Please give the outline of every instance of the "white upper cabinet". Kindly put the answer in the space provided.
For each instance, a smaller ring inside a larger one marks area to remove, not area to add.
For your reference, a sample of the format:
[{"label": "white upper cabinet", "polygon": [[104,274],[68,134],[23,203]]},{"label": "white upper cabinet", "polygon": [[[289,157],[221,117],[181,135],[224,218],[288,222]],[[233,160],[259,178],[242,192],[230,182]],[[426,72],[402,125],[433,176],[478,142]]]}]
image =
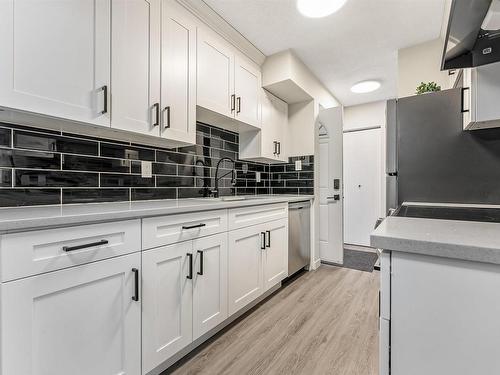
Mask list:
[{"label": "white upper cabinet", "polygon": [[202,111],[200,120],[209,121],[217,121],[219,125],[239,130],[239,126],[243,126],[245,130],[260,128],[260,104],[261,74],[259,66],[241,54],[220,36],[214,32],[203,28],[198,28],[197,80],[197,105],[203,109],[210,111],[208,115]]},{"label": "white upper cabinet", "polygon": [[0,43],[2,50],[0,57],[0,102],[1,106],[100,125],[110,126],[109,112],[110,64],[110,39],[111,27],[110,0],[67,0],[63,1],[45,0],[1,0],[0,5]]},{"label": "white upper cabinet", "polygon": [[500,127],[500,108],[498,104],[498,98],[500,95],[500,63],[495,63],[475,68],[463,70],[463,78],[462,97],[461,101],[463,117],[463,129],[469,130]]},{"label": "white upper cabinet", "polygon": [[288,162],[287,143],[286,137],[288,130],[288,104],[265,90],[261,88],[262,118],[261,132],[247,132],[240,134],[240,158],[246,160],[251,160],[274,163],[279,162]]},{"label": "white upper cabinet", "polygon": [[159,73],[160,69],[159,46],[159,27],[158,16],[160,0],[114,0],[112,11],[112,87],[113,91],[112,100],[112,128],[130,131],[148,135],[159,136],[159,118],[160,86]]},{"label": "white upper cabinet", "polygon": [[235,108],[234,81],[234,55],[230,45],[214,32],[199,27],[198,32],[197,67],[197,104],[214,112],[230,117],[234,117]]},{"label": "white upper cabinet", "polygon": [[260,100],[259,96],[261,91],[261,75],[260,68],[246,59],[238,56],[235,60],[235,71],[234,75],[235,79],[235,114],[238,120],[257,127],[260,127]]},{"label": "white upper cabinet", "polygon": [[196,139],[196,25],[191,15],[174,0],[162,0],[161,19],[161,117],[161,137],[176,141],[195,144]]}]

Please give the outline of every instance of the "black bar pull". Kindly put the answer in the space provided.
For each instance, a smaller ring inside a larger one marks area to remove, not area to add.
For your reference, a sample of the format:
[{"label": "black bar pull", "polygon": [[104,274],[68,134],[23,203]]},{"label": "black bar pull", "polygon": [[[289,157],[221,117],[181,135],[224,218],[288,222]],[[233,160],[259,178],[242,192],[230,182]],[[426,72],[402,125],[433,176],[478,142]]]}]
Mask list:
[{"label": "black bar pull", "polygon": [[109,86],[105,85],[100,89],[103,91],[104,99],[104,107],[102,112],[101,110],[101,114],[104,114],[108,112],[108,87]]},{"label": "black bar pull", "polygon": [[261,232],[261,250],[265,250],[266,248],[266,234],[265,232]]},{"label": "black bar pull", "polygon": [[274,141],[273,140],[274,150],[273,154],[276,155],[277,155],[277,143],[278,142]]},{"label": "black bar pull", "polygon": [[193,254],[191,253],[187,253],[187,257],[189,258],[189,272],[187,276],[185,277],[188,279],[192,279],[193,277]]},{"label": "black bar pull", "polygon": [[235,112],[240,113],[241,111],[241,97],[237,97],[237,111]]},{"label": "black bar pull", "polygon": [[235,94],[232,94],[231,97],[231,111],[232,113],[235,109]]},{"label": "black bar pull", "polygon": [[197,252],[200,256],[200,268],[198,272],[196,273],[199,275],[203,275],[204,269],[204,252],[202,250],[198,250]]},{"label": "black bar pull", "polygon": [[153,123],[153,127],[155,127],[159,125],[160,119],[160,105],[159,103],[155,103],[153,106],[153,107],[155,111],[155,122]]},{"label": "black bar pull", "polygon": [[71,246],[65,246],[63,247],[63,251],[68,252],[91,247],[99,246],[103,245],[108,244],[109,241],[107,240],[102,240],[95,242],[81,245]]},{"label": "black bar pull", "polygon": [[271,233],[268,229],[266,232],[267,236],[267,242],[266,247],[268,247],[268,249],[271,245]]},{"label": "black bar pull", "polygon": [[134,284],[135,282],[134,291],[134,295],[132,298],[132,300],[137,301],[139,301],[139,270],[136,268],[132,268],[132,272],[134,273]]},{"label": "black bar pull", "polygon": [[165,129],[166,129],[170,128],[171,124],[171,108],[170,106],[166,106],[163,111],[164,113],[166,110],[167,114],[167,123],[165,127]]},{"label": "black bar pull", "polygon": [[205,223],[201,223],[199,224],[188,226],[182,226],[182,229],[185,230],[193,229],[198,228],[205,227],[206,225]]},{"label": "black bar pull", "polygon": [[277,142],[278,148],[277,154],[280,155],[281,153],[281,142]]},{"label": "black bar pull", "polygon": [[465,113],[471,111],[468,109],[464,109],[465,99],[464,100],[465,92],[466,91],[471,89],[468,87],[462,87],[461,90],[461,113]]}]

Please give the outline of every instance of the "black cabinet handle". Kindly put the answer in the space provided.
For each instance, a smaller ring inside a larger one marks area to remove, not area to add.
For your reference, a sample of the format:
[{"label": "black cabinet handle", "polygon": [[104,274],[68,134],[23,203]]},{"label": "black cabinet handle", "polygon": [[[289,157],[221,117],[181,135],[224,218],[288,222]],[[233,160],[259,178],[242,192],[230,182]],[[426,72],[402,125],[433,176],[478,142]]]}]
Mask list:
[{"label": "black cabinet handle", "polygon": [[134,285],[135,283],[134,290],[134,295],[132,298],[132,300],[137,301],[139,301],[139,270],[136,268],[132,268],[132,272],[134,273]]},{"label": "black cabinet handle", "polygon": [[165,129],[166,129],[170,128],[171,124],[171,108],[170,106],[166,106],[163,111],[164,113],[166,110],[167,114],[167,123],[165,127]]},{"label": "black cabinet handle", "polygon": [[271,233],[268,229],[266,232],[267,236],[267,242],[266,247],[268,247],[268,249],[271,245]]},{"label": "black cabinet handle", "polygon": [[378,316],[380,319],[381,311],[381,293],[379,289],[378,296]]},{"label": "black cabinet handle", "polygon": [[182,226],[182,229],[185,230],[193,229],[198,228],[205,227],[206,225],[205,223],[201,223],[199,224],[198,224],[190,226]]},{"label": "black cabinet handle", "polygon": [[266,248],[266,234],[265,232],[261,232],[261,250],[265,250]]},{"label": "black cabinet handle", "polygon": [[231,97],[231,111],[232,113],[235,109],[235,94],[232,94]]},{"label": "black cabinet handle", "polygon": [[189,272],[187,276],[185,277],[188,279],[192,279],[193,277],[193,254],[189,253],[187,253],[187,257],[189,258]]},{"label": "black cabinet handle", "polygon": [[200,250],[197,251],[197,252],[200,256],[200,268],[198,272],[196,273],[199,275],[203,275],[204,269],[204,262],[203,264],[204,258],[204,252]]},{"label": "black cabinet handle", "polygon": [[278,148],[277,154],[280,155],[281,153],[281,143],[279,142],[277,142]]},{"label": "black cabinet handle", "polygon": [[276,155],[277,153],[277,143],[278,142],[274,141],[273,140],[274,150],[273,154]]},{"label": "black cabinet handle", "polygon": [[153,123],[153,127],[155,127],[159,125],[160,119],[160,105],[159,103],[155,103],[153,106],[155,111],[155,122]]},{"label": "black cabinet handle", "polygon": [[103,91],[104,99],[104,107],[102,112],[101,110],[101,114],[104,114],[108,112],[108,87],[109,86],[105,85],[100,89]]},{"label": "black cabinet handle", "polygon": [[240,113],[241,111],[241,97],[237,97],[237,113]]},{"label": "black cabinet handle", "polygon": [[464,97],[465,91],[470,90],[470,88],[468,87],[462,87],[461,90],[461,113],[464,113],[469,112],[469,109],[464,109],[465,100]]},{"label": "black cabinet handle", "polygon": [[71,246],[64,246],[62,251],[69,252],[81,249],[92,247],[104,245],[109,243],[108,239],[95,242],[81,245]]}]

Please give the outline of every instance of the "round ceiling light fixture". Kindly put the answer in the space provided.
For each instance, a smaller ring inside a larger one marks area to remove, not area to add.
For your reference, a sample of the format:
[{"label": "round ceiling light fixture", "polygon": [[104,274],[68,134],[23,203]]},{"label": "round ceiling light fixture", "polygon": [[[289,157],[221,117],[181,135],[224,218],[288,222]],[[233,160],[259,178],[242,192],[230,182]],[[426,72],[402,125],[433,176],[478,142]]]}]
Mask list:
[{"label": "round ceiling light fixture", "polygon": [[351,91],[354,93],[367,93],[375,91],[381,87],[381,83],[379,81],[373,80],[369,80],[365,81],[362,81],[355,84],[351,87]]},{"label": "round ceiling light fixture", "polygon": [[325,17],[334,13],[340,9],[345,4],[347,0],[297,0],[297,8],[301,14],[307,17],[314,18],[318,18]]}]

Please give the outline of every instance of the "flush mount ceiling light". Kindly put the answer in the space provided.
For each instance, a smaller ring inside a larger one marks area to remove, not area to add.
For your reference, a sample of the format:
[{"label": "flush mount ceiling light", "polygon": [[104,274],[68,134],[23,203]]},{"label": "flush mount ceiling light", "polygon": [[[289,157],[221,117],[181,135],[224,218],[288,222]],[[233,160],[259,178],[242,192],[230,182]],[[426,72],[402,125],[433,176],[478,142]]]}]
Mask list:
[{"label": "flush mount ceiling light", "polygon": [[297,0],[297,8],[301,14],[307,17],[314,18],[318,18],[325,17],[337,11],[345,4],[347,0]]},{"label": "flush mount ceiling light", "polygon": [[380,88],[381,84],[379,81],[371,80],[367,80],[369,81],[364,81],[357,83],[351,87],[351,91],[354,93],[367,93],[372,92]]}]

